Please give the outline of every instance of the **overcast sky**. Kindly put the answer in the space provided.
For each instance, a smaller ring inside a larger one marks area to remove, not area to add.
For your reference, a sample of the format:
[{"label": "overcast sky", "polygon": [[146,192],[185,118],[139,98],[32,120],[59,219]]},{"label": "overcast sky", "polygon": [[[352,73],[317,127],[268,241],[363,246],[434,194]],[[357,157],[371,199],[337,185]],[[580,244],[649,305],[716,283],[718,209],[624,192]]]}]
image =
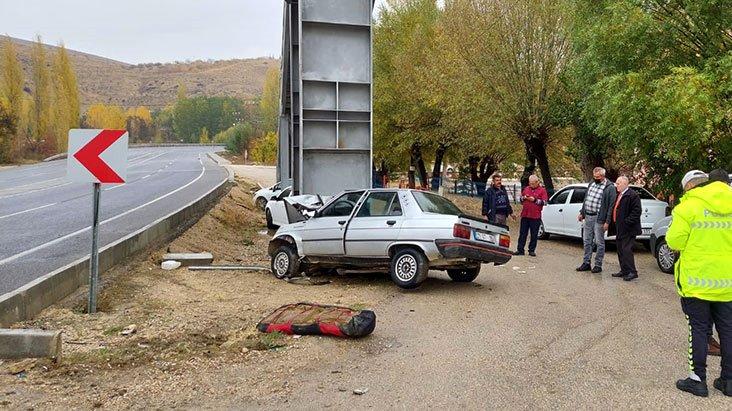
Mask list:
[{"label": "overcast sky", "polygon": [[[40,35],[45,43],[56,44],[63,40],[67,48],[102,56],[129,63],[166,62],[205,59],[221,59],[272,56],[278,57],[281,49],[282,0],[116,0],[0,0],[0,33],[28,40]],[[377,7],[385,0],[377,0]]]}]

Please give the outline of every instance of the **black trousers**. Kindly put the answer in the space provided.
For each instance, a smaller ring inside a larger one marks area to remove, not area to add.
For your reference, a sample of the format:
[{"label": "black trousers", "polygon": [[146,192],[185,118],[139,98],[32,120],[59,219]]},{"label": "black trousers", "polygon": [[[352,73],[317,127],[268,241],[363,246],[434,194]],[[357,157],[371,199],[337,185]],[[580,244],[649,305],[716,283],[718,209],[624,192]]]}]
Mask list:
[{"label": "black trousers", "polygon": [[517,247],[517,251],[524,252],[526,242],[529,231],[531,234],[528,250],[530,252],[534,252],[536,249],[538,237],[538,231],[540,227],[541,223],[541,219],[537,219],[522,217],[520,223],[520,233]]},{"label": "black trousers", "polygon": [[629,237],[617,238],[616,243],[618,258],[622,274],[637,274],[632,248],[635,241],[635,236],[631,236]]},{"label": "black trousers", "polygon": [[702,379],[706,381],[706,362],[708,351],[708,344],[709,332],[713,322],[716,326],[720,341],[722,359],[721,360],[721,378],[726,379],[732,379],[732,302],[713,302],[701,300],[694,298],[685,298],[681,297],[682,309],[686,316],[689,326],[689,369]]}]

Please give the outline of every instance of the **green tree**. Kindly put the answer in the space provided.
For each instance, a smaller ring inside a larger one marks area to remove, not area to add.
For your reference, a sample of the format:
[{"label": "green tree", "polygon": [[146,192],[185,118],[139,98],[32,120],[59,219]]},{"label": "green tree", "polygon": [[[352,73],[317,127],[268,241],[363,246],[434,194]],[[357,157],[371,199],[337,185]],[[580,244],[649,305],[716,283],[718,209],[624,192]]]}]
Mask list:
[{"label": "green tree", "polygon": [[214,141],[219,142],[224,141],[226,145],[226,149],[230,152],[237,154],[243,154],[247,149],[252,141],[256,136],[256,130],[250,123],[242,123],[233,126],[226,130],[218,134],[214,137]]},{"label": "green tree", "polygon": [[244,120],[244,109],[241,100],[228,97],[200,97],[186,98],[177,101],[173,109],[172,125],[174,133],[185,142],[197,143],[204,127],[209,133],[215,135]]},{"label": "green tree", "polygon": [[374,145],[375,156],[384,160],[391,166],[414,166],[424,185],[428,177],[425,164],[429,159],[424,154],[431,150],[438,150],[440,161],[435,163],[438,170],[445,152],[449,146],[450,131],[443,126],[443,112],[437,101],[426,86],[427,79],[432,76],[430,64],[435,48],[436,32],[440,11],[434,0],[400,0],[387,2],[389,6],[381,9],[377,25],[374,29]]},{"label": "green tree", "polygon": [[486,115],[494,116],[499,123],[494,134],[502,135],[508,130],[524,144],[526,161],[521,183],[526,184],[529,176],[538,165],[548,190],[553,191],[548,153],[557,125],[552,116],[552,105],[564,91],[559,78],[568,60],[570,43],[565,29],[564,14],[555,1],[545,0],[518,1],[510,0],[452,0],[445,3],[444,31],[450,46],[454,48],[473,79],[474,92],[492,106]]},{"label": "green tree", "polygon": [[262,95],[259,104],[260,113],[262,121],[261,128],[264,132],[273,132],[277,130],[279,116],[280,94],[280,72],[279,67],[271,67],[266,74]]},{"label": "green tree", "polygon": [[577,46],[577,71],[585,80],[588,92],[579,98],[582,118],[596,134],[606,136],[628,162],[628,170],[662,192],[679,191],[680,177],[690,169],[707,169],[732,166],[732,30],[732,9],[727,1],[701,0],[690,2],[671,2],[663,0],[606,0],[602,2],[577,0],[573,9],[573,38]]}]

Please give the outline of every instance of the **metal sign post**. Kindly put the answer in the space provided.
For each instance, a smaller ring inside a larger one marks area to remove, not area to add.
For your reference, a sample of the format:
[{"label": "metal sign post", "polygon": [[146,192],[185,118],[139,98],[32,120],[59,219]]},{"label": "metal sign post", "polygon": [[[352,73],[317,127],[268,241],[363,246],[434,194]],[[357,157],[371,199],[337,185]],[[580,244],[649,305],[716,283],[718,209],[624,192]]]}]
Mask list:
[{"label": "metal sign post", "polygon": [[98,274],[98,238],[99,216],[99,207],[101,191],[101,183],[95,182],[93,185],[93,214],[92,237],[92,248],[90,260],[89,298],[88,299],[88,313],[95,313],[97,304],[98,284],[99,275]]},{"label": "metal sign post", "polygon": [[98,249],[99,215],[101,188],[101,183],[124,184],[126,179],[128,140],[128,133],[124,130],[103,130],[71,129],[69,133],[69,143],[67,161],[67,178],[73,182],[93,182],[93,211],[92,234],[92,249],[90,257],[90,263],[88,313],[95,313],[97,309],[97,298],[99,286],[99,266]]}]

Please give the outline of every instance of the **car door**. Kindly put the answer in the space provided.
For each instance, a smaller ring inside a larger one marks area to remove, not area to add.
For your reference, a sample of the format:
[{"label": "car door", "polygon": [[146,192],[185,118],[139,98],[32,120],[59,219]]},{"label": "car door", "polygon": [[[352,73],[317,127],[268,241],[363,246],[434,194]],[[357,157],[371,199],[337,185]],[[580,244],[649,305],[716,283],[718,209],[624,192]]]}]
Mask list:
[{"label": "car door", "polygon": [[358,204],[360,199],[363,195],[365,191],[357,191],[343,194],[316,213],[317,214],[306,222],[302,232],[302,238],[303,250],[305,255],[322,256],[335,256],[344,254],[344,236],[347,223]]},{"label": "car door", "polygon": [[289,223],[284,202],[286,198],[290,196],[291,192],[291,188],[288,187],[275,197],[269,208],[270,214],[272,218],[272,222],[277,226],[281,226]]},{"label": "car door", "polygon": [[345,240],[345,252],[347,256],[360,257],[388,257],[388,248],[398,237],[404,218],[401,205],[396,191],[376,191],[368,194],[346,229]]},{"label": "car door", "polygon": [[576,217],[578,216],[584,202],[587,191],[587,187],[574,187],[572,192],[569,197],[570,199],[568,204],[563,208],[565,234],[573,237],[582,238],[582,223],[578,221]]},{"label": "car door", "polygon": [[559,191],[552,196],[547,204],[544,208],[542,214],[542,220],[545,232],[557,234],[564,234],[564,210],[569,200],[569,197],[572,191],[572,188],[566,188]]}]

